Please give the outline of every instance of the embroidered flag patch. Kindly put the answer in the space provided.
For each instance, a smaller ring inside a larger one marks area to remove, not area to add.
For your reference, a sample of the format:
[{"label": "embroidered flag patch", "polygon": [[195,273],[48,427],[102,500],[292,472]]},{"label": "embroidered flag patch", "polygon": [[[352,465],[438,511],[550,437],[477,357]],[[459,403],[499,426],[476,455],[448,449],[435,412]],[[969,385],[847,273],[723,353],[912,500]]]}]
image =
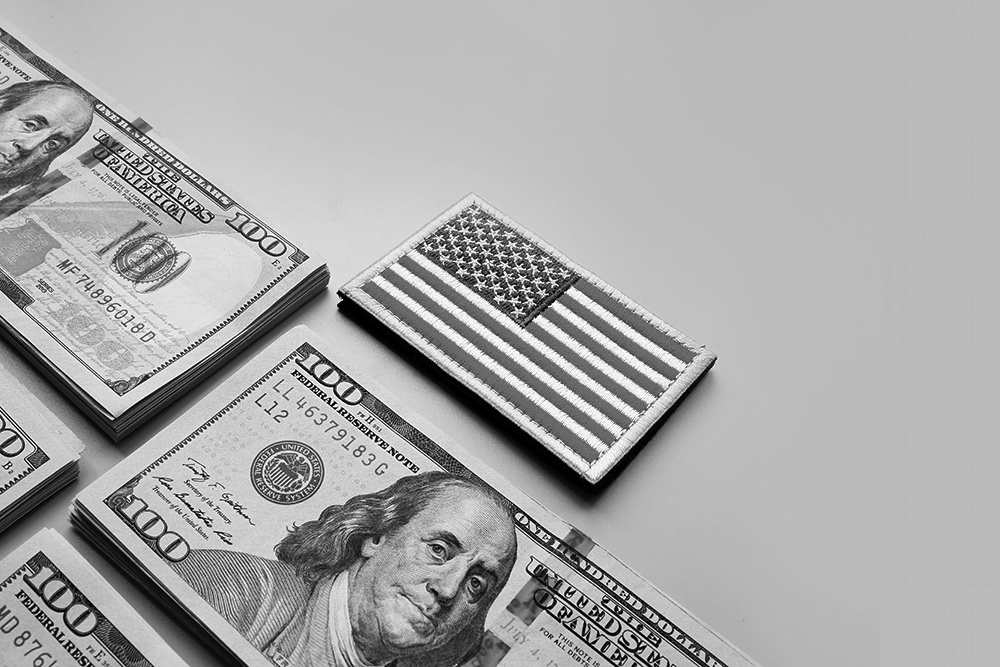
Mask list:
[{"label": "embroidered flag patch", "polygon": [[520,427],[590,483],[598,483],[669,410],[717,358],[712,352],[683,335],[474,195],[468,196],[339,290],[341,297],[361,307]]}]

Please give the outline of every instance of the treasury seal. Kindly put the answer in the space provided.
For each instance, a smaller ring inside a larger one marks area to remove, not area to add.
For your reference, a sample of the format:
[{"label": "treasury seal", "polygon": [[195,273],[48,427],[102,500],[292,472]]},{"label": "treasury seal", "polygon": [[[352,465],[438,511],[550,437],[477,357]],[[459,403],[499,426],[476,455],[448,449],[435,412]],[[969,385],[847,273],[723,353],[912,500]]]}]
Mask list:
[{"label": "treasury seal", "polygon": [[264,498],[277,504],[287,505],[299,503],[309,498],[317,491],[323,480],[324,472],[323,463],[316,451],[308,445],[294,441],[280,441],[264,448],[253,460],[250,471],[251,481],[256,491]]}]

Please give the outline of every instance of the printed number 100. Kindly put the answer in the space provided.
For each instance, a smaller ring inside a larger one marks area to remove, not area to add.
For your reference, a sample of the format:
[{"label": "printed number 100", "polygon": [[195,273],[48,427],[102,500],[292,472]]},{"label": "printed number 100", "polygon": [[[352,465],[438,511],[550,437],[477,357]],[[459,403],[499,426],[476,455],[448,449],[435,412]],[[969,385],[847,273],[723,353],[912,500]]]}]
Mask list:
[{"label": "printed number 100", "polygon": [[190,546],[182,536],[170,530],[162,517],[155,511],[148,509],[148,504],[140,498],[133,496],[130,502],[117,510],[127,521],[131,528],[141,537],[154,541],[157,551],[165,558],[173,562],[179,562],[186,558],[190,551]]},{"label": "printed number 100", "polygon": [[89,635],[96,629],[98,621],[97,616],[91,608],[77,600],[73,590],[50,567],[42,566],[37,573],[25,578],[24,582],[34,590],[51,610],[62,613],[66,626],[73,632],[81,637]]}]

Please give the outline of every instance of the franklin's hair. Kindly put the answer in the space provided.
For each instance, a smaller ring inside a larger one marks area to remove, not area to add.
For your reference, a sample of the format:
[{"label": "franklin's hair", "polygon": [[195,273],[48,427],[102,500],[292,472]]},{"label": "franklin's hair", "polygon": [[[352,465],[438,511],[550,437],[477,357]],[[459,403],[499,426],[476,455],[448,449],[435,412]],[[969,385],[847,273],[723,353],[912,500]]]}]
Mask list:
[{"label": "franklin's hair", "polygon": [[319,519],[289,528],[289,534],[274,548],[278,559],[294,567],[298,575],[309,583],[314,583],[326,576],[335,575],[347,569],[360,557],[365,538],[383,536],[404,525],[425,508],[443,491],[450,488],[463,488],[477,491],[489,498],[510,518],[511,512],[509,502],[492,489],[472,479],[441,471],[433,471],[402,478],[383,490],[353,497],[344,504],[331,506],[324,510]]},{"label": "franklin's hair", "polygon": [[[77,95],[86,103],[92,115],[95,108],[95,99],[88,93],[75,85],[51,81],[41,80],[14,84],[0,91],[0,114],[11,111],[26,103],[45,90],[56,89],[68,91]],[[0,195],[19,186],[28,184],[44,175],[53,160],[75,144],[86,132],[82,132],[77,138],[51,157],[29,169],[6,178],[0,178]]]},{"label": "franklin's hair", "polygon": [[95,100],[90,94],[77,86],[70,84],[45,80],[37,80],[26,82],[20,82],[0,90],[0,114],[16,108],[46,90],[55,89],[65,90],[77,94],[87,105],[92,113],[95,108]]}]

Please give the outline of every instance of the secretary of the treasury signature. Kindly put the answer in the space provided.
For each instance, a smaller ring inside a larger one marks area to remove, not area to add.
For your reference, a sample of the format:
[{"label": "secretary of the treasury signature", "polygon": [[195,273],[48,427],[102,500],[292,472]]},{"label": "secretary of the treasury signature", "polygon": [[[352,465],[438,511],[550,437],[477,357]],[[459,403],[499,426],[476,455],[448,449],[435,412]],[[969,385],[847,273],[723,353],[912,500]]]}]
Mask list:
[{"label": "secretary of the treasury signature", "polygon": [[355,496],[342,505],[329,506],[318,519],[294,526],[275,548],[278,561],[225,550],[194,550],[173,568],[255,647],[277,664],[304,667],[360,667],[393,663],[424,667],[458,665],[478,649],[488,610],[507,581],[516,557],[516,538],[511,513],[505,500],[490,488],[462,476],[436,471],[403,478],[379,492]]}]

